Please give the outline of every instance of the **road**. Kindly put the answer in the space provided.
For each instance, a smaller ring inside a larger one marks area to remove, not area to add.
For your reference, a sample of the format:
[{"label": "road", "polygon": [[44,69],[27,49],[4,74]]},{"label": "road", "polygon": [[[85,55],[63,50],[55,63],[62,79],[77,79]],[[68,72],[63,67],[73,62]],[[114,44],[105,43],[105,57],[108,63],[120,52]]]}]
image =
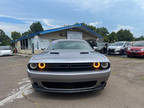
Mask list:
[{"label": "road", "polygon": [[107,87],[102,91],[100,92],[82,93],[78,94],[57,94],[39,93],[35,92],[32,88],[26,72],[26,65],[29,59],[29,57],[14,56],[10,56],[6,57],[0,57],[0,108],[54,108],[97,108],[144,108],[144,59],[142,58],[130,58],[113,56],[109,56],[109,58],[111,62],[112,72],[110,77],[108,83]]}]

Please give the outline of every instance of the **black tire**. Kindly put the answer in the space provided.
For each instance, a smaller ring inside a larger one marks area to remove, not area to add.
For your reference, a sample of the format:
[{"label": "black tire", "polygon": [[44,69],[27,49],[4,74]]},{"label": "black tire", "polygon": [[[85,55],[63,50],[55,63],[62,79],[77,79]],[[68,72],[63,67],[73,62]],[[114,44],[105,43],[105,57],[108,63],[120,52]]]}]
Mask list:
[{"label": "black tire", "polygon": [[128,58],[131,58],[133,56],[127,55]]},{"label": "black tire", "polygon": [[120,53],[120,55],[124,55],[124,50],[121,50]]},{"label": "black tire", "polygon": [[111,55],[108,51],[107,55]]}]

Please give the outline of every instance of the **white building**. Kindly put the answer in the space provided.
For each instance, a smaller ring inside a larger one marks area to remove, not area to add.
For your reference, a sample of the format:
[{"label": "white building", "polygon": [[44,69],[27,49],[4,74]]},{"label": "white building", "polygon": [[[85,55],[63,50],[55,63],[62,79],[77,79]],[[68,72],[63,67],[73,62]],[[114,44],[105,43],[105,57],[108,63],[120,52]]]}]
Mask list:
[{"label": "white building", "polygon": [[11,42],[15,43],[15,47],[16,47],[19,53],[32,53],[32,49],[33,47],[36,53],[37,53],[41,51],[43,49],[47,49],[49,45],[50,42],[57,39],[76,39],[93,40],[103,40],[102,36],[98,34],[89,28],[85,26],[82,24],[76,24],[74,25],[66,26],[58,28],[51,29],[35,33],[31,34],[30,34],[27,36],[23,36],[20,38]]}]

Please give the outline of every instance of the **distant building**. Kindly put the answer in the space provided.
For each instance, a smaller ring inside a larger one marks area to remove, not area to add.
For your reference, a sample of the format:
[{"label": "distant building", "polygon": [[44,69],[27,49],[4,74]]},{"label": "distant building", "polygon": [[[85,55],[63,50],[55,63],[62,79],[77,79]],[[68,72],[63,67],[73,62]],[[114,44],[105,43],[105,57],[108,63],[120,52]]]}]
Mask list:
[{"label": "distant building", "polygon": [[43,49],[47,49],[49,45],[50,42],[57,39],[75,39],[92,40],[90,39],[97,40],[103,40],[102,36],[98,34],[89,28],[85,26],[82,24],[74,24],[76,25],[72,25],[56,28],[47,30],[31,34],[30,34],[27,36],[23,36],[20,38],[16,40],[13,40],[12,43],[15,43],[15,47],[16,47],[19,53],[32,53],[32,49],[33,47],[36,53],[37,53],[41,51]]}]

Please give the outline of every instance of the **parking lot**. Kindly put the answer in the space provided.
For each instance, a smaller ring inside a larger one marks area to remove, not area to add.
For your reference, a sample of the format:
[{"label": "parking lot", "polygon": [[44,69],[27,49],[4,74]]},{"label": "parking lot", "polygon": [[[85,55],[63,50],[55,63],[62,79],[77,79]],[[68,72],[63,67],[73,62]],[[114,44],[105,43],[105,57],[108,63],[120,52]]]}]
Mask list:
[{"label": "parking lot", "polygon": [[0,108],[54,108],[77,108],[75,107],[82,108],[95,108],[93,107],[102,108],[143,108],[144,106],[144,58],[129,58],[118,56],[109,56],[110,61],[111,59],[111,64],[112,70],[111,75],[109,79],[107,87],[102,91],[101,92],[74,94],[55,94],[39,93],[35,92],[32,88],[26,72],[26,65],[29,59],[29,57],[16,56],[8,56],[6,57],[0,57]]}]

